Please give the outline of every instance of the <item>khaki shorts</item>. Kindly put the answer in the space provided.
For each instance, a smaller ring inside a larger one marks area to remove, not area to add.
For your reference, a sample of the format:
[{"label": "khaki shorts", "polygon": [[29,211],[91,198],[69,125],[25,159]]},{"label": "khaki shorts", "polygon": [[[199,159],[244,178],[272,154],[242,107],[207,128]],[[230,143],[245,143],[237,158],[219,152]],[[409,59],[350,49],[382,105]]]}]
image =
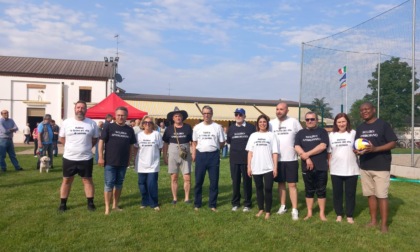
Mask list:
[{"label": "khaki shorts", "polygon": [[378,171],[366,170],[360,169],[361,179],[362,188],[363,196],[371,196],[375,195],[378,198],[388,198],[388,191],[390,184],[390,172],[388,171]]},{"label": "khaki shorts", "polygon": [[191,173],[191,169],[192,159],[189,147],[189,144],[187,149],[188,155],[186,160],[182,159],[179,155],[179,153],[178,146],[174,144],[170,144],[169,146],[168,153],[168,173],[173,174],[178,174],[180,170],[181,171],[183,175]]}]

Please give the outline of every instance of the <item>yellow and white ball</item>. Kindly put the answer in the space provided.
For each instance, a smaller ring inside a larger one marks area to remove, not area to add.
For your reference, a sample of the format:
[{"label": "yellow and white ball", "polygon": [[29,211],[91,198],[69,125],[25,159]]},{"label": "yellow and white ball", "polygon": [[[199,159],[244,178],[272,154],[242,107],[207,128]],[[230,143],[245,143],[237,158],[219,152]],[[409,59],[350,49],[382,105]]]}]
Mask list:
[{"label": "yellow and white ball", "polygon": [[365,149],[368,144],[369,146],[369,141],[367,139],[361,138],[359,138],[355,140],[353,147],[356,150],[361,151]]}]

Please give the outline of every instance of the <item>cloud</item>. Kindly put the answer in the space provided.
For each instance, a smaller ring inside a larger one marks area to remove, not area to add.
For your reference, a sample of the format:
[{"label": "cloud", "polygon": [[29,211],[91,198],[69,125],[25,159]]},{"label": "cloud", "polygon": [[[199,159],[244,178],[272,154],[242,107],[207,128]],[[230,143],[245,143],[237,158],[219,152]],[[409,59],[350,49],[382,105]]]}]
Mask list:
[{"label": "cloud", "polygon": [[320,24],[316,25],[311,25],[306,27],[300,28],[294,27],[288,30],[280,32],[281,36],[286,39],[286,43],[290,45],[299,45],[303,42],[314,41],[312,40],[320,39],[338,32],[344,30],[344,28],[340,27],[333,26],[325,24]]}]

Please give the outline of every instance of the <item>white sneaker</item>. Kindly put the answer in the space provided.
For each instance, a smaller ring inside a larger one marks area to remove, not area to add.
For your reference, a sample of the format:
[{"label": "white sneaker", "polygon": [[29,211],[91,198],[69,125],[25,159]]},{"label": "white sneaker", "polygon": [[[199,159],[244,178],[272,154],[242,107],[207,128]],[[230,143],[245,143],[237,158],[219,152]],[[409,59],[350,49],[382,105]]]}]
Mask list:
[{"label": "white sneaker", "polygon": [[236,212],[238,210],[238,206],[233,206],[232,209],[232,211]]},{"label": "white sneaker", "polygon": [[285,205],[282,205],[279,209],[277,213],[277,214],[281,215],[286,213],[287,211],[287,209]]},{"label": "white sneaker", "polygon": [[296,209],[292,209],[291,216],[292,214],[292,220],[299,220],[298,214],[298,210]]},{"label": "white sneaker", "polygon": [[243,212],[248,212],[252,209],[248,207],[244,207],[243,210]]}]

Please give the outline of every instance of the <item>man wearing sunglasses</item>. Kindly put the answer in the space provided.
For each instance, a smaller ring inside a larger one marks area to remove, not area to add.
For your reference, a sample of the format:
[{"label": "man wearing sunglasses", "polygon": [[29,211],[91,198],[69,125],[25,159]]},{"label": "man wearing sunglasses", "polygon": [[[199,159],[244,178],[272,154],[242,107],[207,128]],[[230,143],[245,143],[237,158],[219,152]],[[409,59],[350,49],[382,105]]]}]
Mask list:
[{"label": "man wearing sunglasses", "polygon": [[252,198],[252,178],[247,175],[247,156],[246,145],[251,134],[255,132],[255,126],[245,122],[246,115],[244,108],[238,108],[234,111],[235,123],[230,126],[227,133],[227,143],[230,144],[230,167],[233,191],[232,200],[232,211],[237,211],[240,205],[241,196],[240,192],[241,176],[243,180],[244,204],[243,212],[249,212],[252,206],[251,196]]},{"label": "man wearing sunglasses", "polygon": [[287,115],[289,111],[287,103],[281,101],[276,107],[276,118],[270,121],[270,129],[276,136],[280,146],[280,153],[277,167],[278,171],[278,176],[274,178],[274,181],[278,182],[278,191],[281,205],[277,213],[279,215],[287,213],[286,202],[286,182],[288,183],[289,195],[292,207],[291,215],[293,220],[298,220],[298,212],[297,208],[298,200],[298,196],[296,184],[298,181],[298,170],[299,166],[296,152],[294,148],[295,136],[302,127],[298,120]]},{"label": "man wearing sunglasses", "polygon": [[326,221],[325,211],[326,199],[326,187],[328,179],[328,172],[327,149],[329,142],[328,134],[326,130],[318,127],[318,120],[317,115],[313,112],[308,112],[305,116],[306,127],[298,132],[295,139],[295,149],[302,161],[301,165],[302,167],[302,173],[305,186],[305,193],[307,209],[307,216],[303,219],[306,220],[312,217],[312,211],[314,200],[314,195],[316,194],[318,199],[318,203],[320,211],[319,216],[322,221]]}]

